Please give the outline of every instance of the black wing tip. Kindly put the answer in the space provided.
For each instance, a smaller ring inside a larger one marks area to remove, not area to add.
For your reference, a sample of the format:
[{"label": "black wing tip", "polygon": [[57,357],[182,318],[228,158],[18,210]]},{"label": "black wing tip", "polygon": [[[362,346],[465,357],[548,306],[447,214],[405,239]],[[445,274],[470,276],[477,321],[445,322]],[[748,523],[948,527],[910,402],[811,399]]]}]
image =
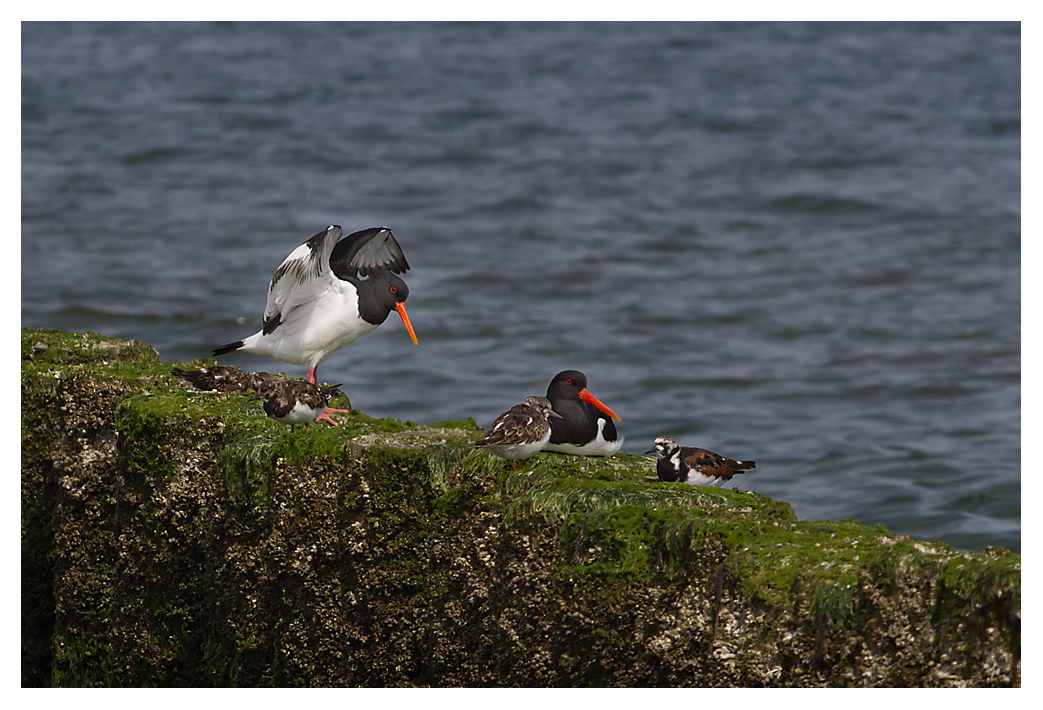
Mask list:
[{"label": "black wing tip", "polygon": [[244,340],[239,340],[234,342],[223,345],[216,348],[212,351],[212,356],[216,357],[239,349],[244,345]]}]

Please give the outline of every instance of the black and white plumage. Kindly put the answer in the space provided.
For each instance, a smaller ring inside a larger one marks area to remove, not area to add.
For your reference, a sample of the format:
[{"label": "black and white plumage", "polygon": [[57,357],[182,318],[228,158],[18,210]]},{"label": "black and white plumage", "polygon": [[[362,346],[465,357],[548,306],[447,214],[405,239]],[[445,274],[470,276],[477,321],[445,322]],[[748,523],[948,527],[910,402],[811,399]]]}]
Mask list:
[{"label": "black and white plumage", "polygon": [[207,391],[233,392],[256,391],[265,383],[271,380],[271,374],[264,372],[253,373],[229,366],[216,366],[200,370],[186,371],[177,368],[171,369],[171,374],[190,383],[197,389]]},{"label": "black and white plumage", "polygon": [[661,436],[654,439],[654,446],[645,454],[655,454],[657,458],[657,474],[660,480],[672,482],[680,481],[692,485],[718,487],[735,476],[756,467],[755,461],[740,461],[725,457],[704,449],[680,446],[671,437]]},{"label": "black and white plumage", "polygon": [[543,397],[530,396],[498,417],[484,438],[478,441],[474,445],[511,462],[512,468],[517,468],[513,461],[528,458],[543,449],[550,438],[551,429],[548,419],[561,418],[552,408],[549,400]]},{"label": "black and white plumage", "polygon": [[243,339],[220,346],[213,351],[214,356],[240,351],[267,356],[289,363],[308,365],[306,381],[317,384],[317,367],[332,354],[383,323],[392,311],[397,312],[414,344],[418,342],[404,305],[409,293],[408,285],[396,274],[407,272],[409,264],[389,228],[375,227],[353,233],[340,240],[341,226],[331,225],[296,248],[281,264],[271,279],[261,330]]},{"label": "black and white plumage", "polygon": [[410,269],[405,256],[390,230],[384,227],[372,228],[353,233],[340,240],[341,226],[331,225],[296,248],[281,264],[271,279],[261,330],[246,338],[215,348],[215,356],[238,350],[267,356],[294,364],[309,365],[307,380],[315,384],[317,366],[332,354],[383,323],[392,310],[397,311],[415,344],[416,338],[404,306],[409,287],[397,275]]},{"label": "black and white plumage", "polygon": [[301,380],[278,380],[272,379],[262,385],[258,391],[259,398],[263,400],[263,407],[266,414],[277,422],[292,425],[303,424],[307,425],[316,420],[325,420],[336,426],[337,422],[333,421],[326,412],[329,402],[339,391],[339,385],[320,387],[316,384]]},{"label": "black and white plumage", "polygon": [[620,417],[586,390],[587,380],[583,372],[568,370],[557,374],[548,387],[547,398],[552,404],[553,409],[560,417],[551,421],[551,438],[544,450],[571,454],[597,456],[610,456],[618,452],[625,440],[617,434],[613,420],[620,421]]}]

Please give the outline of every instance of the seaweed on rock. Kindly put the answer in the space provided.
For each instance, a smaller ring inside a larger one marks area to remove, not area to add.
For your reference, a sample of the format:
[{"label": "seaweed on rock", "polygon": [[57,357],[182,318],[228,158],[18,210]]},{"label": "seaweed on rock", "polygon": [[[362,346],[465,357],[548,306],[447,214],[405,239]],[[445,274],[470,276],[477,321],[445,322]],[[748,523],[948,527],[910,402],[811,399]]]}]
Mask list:
[{"label": "seaweed on rock", "polygon": [[214,362],[166,363],[147,345],[86,333],[22,330],[22,685],[87,686],[877,686],[1020,685],[1020,556],[998,548],[970,554],[856,523],[798,521],[789,505],[746,491],[697,489],[657,481],[651,459],[621,454],[606,460],[539,453],[517,471],[469,445],[481,432],[472,419],[421,425],[349,412],[338,428],[284,426],[269,420],[245,394],[192,392],[168,374],[172,365],[194,370]]}]

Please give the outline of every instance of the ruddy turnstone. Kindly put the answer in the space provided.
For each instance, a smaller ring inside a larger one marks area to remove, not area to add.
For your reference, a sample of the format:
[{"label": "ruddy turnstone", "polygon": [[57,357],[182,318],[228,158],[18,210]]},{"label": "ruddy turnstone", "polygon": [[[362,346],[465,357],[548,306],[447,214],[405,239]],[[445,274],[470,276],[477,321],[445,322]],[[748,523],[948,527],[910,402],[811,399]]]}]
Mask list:
[{"label": "ruddy turnstone", "polygon": [[654,445],[646,454],[655,454],[657,458],[657,474],[660,480],[672,482],[680,481],[692,485],[719,487],[734,476],[756,467],[754,461],[739,461],[722,456],[704,449],[679,446],[672,438],[665,436],[655,438]]},{"label": "ruddy turnstone", "polygon": [[610,456],[616,453],[623,444],[624,438],[618,436],[612,418],[620,422],[620,417],[586,390],[587,380],[584,374],[578,371],[568,370],[557,374],[548,387],[547,396],[559,418],[551,420],[551,438],[544,450],[572,454],[598,456]]},{"label": "ruddy turnstone", "polygon": [[375,227],[353,233],[341,240],[341,226],[331,225],[299,246],[284,260],[271,279],[261,330],[243,339],[220,346],[213,351],[214,357],[238,350],[272,357],[287,363],[308,365],[306,381],[317,383],[317,367],[332,354],[383,323],[392,310],[397,311],[414,345],[417,340],[404,305],[410,289],[398,275],[410,269],[405,256],[390,230],[385,227]]},{"label": "ruddy turnstone", "polygon": [[216,366],[200,370],[186,371],[177,368],[171,369],[171,374],[188,382],[198,389],[206,391],[234,392],[239,391],[257,391],[260,386],[271,379],[270,373],[262,372],[252,373],[235,367],[225,366]]},{"label": "ruddy turnstone", "polygon": [[317,384],[301,380],[276,380],[272,379],[262,385],[258,391],[258,397],[263,400],[264,412],[275,421],[293,426],[299,424],[308,424],[317,420],[325,420],[336,426],[337,422],[333,421],[326,412],[328,403],[332,397],[339,393],[339,384],[320,388]]},{"label": "ruddy turnstone", "polygon": [[484,438],[478,441],[474,445],[510,462],[513,469],[517,469],[514,461],[528,458],[544,448],[550,438],[551,430],[548,419],[561,418],[552,408],[549,400],[544,397],[530,396],[498,417]]}]

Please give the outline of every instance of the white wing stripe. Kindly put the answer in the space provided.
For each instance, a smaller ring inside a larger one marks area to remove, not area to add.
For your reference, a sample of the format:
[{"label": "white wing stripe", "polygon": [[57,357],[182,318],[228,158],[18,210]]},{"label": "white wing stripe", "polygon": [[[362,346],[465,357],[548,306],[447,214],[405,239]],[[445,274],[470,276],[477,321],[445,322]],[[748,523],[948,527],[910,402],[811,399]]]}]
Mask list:
[{"label": "white wing stripe", "polygon": [[[334,247],[341,235],[341,227],[332,225],[299,246],[287,257],[276,271],[270,284],[264,316],[265,324],[275,323],[265,331],[271,333],[283,319],[282,315],[321,296],[326,290],[333,275],[328,264]],[[288,275],[295,277],[290,279],[282,278]]]}]

